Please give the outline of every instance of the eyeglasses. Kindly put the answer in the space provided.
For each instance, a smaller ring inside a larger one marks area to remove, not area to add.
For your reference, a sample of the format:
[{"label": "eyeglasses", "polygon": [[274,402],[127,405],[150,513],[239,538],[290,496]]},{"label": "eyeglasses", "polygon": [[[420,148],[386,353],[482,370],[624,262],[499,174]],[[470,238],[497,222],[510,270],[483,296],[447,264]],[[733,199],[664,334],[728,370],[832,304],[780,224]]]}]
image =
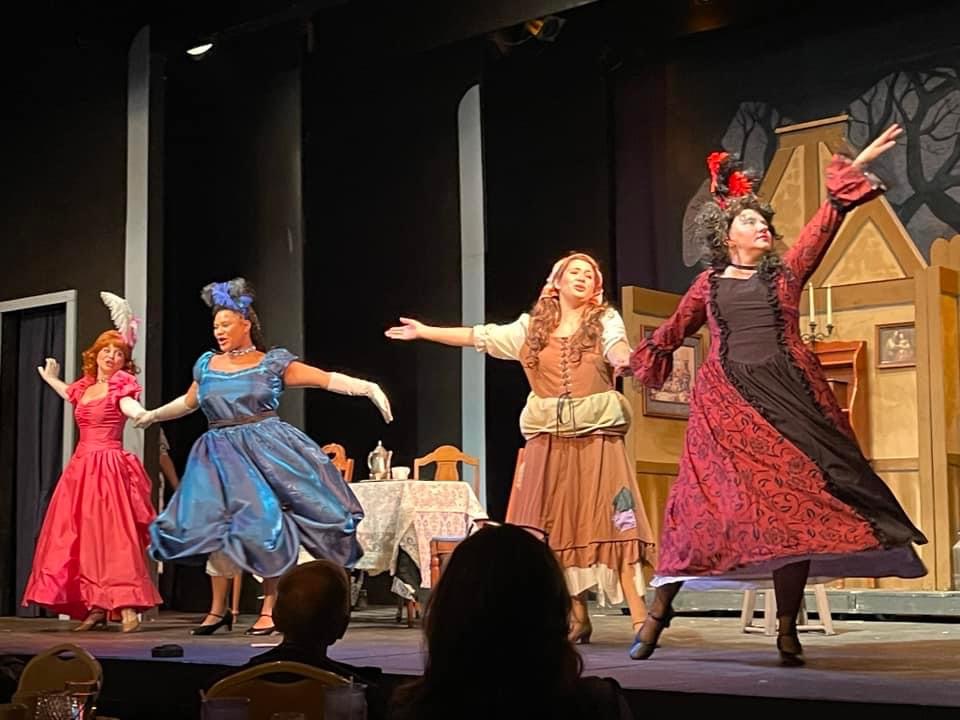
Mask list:
[{"label": "eyeglasses", "polygon": [[479,519],[474,521],[474,524],[468,535],[472,535],[481,530],[488,527],[516,527],[524,530],[539,540],[548,543],[549,539],[549,533],[544,529],[533,526],[519,524],[503,523],[486,519]]}]

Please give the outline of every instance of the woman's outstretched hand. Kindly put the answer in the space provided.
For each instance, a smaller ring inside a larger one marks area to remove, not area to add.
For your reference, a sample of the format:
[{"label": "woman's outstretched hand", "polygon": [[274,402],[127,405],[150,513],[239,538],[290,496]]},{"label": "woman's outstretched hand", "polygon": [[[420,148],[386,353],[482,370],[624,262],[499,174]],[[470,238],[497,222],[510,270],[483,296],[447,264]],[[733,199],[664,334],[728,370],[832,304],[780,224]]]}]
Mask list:
[{"label": "woman's outstretched hand", "polygon": [[403,340],[407,341],[422,338],[423,323],[413,319],[401,317],[399,320],[401,325],[392,327],[385,331],[386,337],[395,340]]},{"label": "woman's outstretched hand", "polygon": [[897,138],[903,134],[904,130],[899,124],[894,123],[884,131],[861,151],[853,161],[853,165],[861,169],[895,146]]}]

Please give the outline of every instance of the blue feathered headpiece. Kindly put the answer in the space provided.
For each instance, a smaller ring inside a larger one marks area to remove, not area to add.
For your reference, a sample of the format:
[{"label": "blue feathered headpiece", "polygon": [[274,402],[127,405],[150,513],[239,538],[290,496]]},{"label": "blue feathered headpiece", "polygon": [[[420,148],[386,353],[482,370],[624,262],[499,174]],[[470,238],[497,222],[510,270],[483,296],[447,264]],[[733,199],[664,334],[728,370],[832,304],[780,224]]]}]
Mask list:
[{"label": "blue feathered headpiece", "polygon": [[244,278],[235,278],[226,282],[214,282],[204,287],[201,296],[205,303],[213,309],[228,309],[240,313],[244,318],[248,317],[249,310],[255,298],[255,293]]}]

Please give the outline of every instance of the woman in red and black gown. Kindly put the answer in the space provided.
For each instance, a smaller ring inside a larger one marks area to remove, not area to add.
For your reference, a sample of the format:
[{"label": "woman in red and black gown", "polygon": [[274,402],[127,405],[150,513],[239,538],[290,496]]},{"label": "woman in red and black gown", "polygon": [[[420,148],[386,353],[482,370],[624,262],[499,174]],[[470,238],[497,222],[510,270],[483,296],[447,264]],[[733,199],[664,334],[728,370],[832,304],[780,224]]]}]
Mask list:
[{"label": "woman in red and black gown", "polygon": [[803,664],[795,623],[808,577],[919,577],[927,573],[911,544],[927,542],[862,454],[815,357],[800,338],[798,305],[803,289],[850,210],[882,193],[882,185],[863,168],[894,145],[902,130],[894,124],[852,160],[835,155],[826,170],[828,198],[782,259],[773,252],[773,210],[753,194],[753,182],[725,152],[709,157],[713,197],[700,212],[695,225],[710,267],[697,277],[672,316],[633,352],[632,371],[642,384],[658,388],[670,375],[673,351],[706,322],[711,334],[711,350],[696,379],[678,477],[668,497],[660,542],[655,601],[629,652],[634,659],[649,658],[671,617],[673,599],[683,583],[703,587],[773,578],[778,618],[778,648],[783,664]]}]

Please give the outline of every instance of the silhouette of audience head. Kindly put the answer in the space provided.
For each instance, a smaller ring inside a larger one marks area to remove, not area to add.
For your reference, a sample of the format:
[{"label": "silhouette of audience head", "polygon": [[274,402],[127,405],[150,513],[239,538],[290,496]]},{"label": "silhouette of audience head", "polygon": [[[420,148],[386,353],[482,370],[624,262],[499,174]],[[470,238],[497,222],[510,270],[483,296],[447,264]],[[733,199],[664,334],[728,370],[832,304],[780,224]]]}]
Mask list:
[{"label": "silhouette of audience head", "polygon": [[571,693],[580,676],[582,661],[568,639],[568,619],[571,601],[562,570],[548,544],[518,525],[486,526],[457,545],[432,595],[426,611],[424,630],[428,655],[423,677],[408,687],[401,698],[412,718],[463,716],[466,705],[472,717],[515,717],[525,702],[535,703],[533,713],[544,713],[552,702]]},{"label": "silhouette of audience head", "polygon": [[283,633],[285,642],[298,642],[329,646],[341,638],[346,630],[350,615],[350,580],[343,568],[328,560],[316,560],[295,567],[283,575],[278,584],[278,595],[273,613],[275,626]]}]

